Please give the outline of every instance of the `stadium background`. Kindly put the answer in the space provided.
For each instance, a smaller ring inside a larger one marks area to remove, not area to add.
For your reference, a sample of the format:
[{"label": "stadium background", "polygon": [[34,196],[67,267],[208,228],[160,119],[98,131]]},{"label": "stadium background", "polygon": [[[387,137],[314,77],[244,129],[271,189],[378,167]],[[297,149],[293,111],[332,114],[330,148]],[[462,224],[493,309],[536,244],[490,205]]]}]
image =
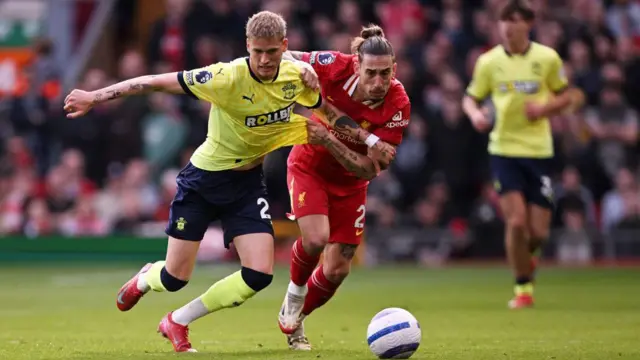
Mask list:
[{"label": "stadium background", "polygon": [[[358,260],[370,267],[356,267],[334,299],[306,321],[307,333],[316,350],[309,354],[290,353],[274,321],[288,280],[286,266],[277,267],[273,284],[244,306],[212,315],[190,327],[193,344],[208,359],[370,359],[365,338],[367,322],[383,307],[401,307],[410,310],[421,323],[424,341],[414,359],[532,360],[547,359],[640,359],[637,339],[640,317],[637,261],[640,257],[640,192],[637,169],[639,152],[637,107],[640,94],[640,5],[638,1],[562,0],[534,1],[540,16],[534,35],[538,41],[556,48],[564,59],[571,81],[586,92],[589,105],[578,114],[552,119],[556,145],[555,173],[558,208],[552,239],[545,249],[546,264],[539,270],[535,309],[515,314],[505,311],[513,280],[503,258],[501,217],[487,169],[486,136],[476,133],[460,110],[460,101],[477,55],[497,42],[493,14],[500,1],[420,0],[351,1],[339,0],[194,0],[191,9],[182,8],[187,0],[0,0],[0,320],[0,359],[60,359],[69,360],[174,359],[170,345],[160,340],[154,330],[161,316],[196,296],[219,279],[238,269],[232,253],[221,250],[220,230],[213,226],[203,243],[200,264],[188,287],[175,294],[149,294],[132,313],[118,313],[114,306],[116,290],[145,262],[163,258],[167,242],[163,230],[177,172],[205,135],[207,104],[161,94],[110,101],[76,122],[63,118],[61,99],[74,87],[90,90],[136,75],[185,69],[245,55],[243,22],[258,8],[281,12],[289,22],[290,47],[297,50],[328,49],[348,51],[349,39],[371,20],[382,24],[398,55],[398,76],[411,96],[414,113],[393,167],[371,183],[367,214],[366,244]],[[283,218],[289,203],[285,183],[286,150],[269,155],[265,166],[279,246],[277,260],[286,265],[297,226]],[[549,266],[553,263],[588,266],[579,267]]]},{"label": "stadium background", "polygon": [[[208,104],[183,97],[161,94],[125,99],[100,106],[80,121],[65,120],[60,101],[70,88],[95,89],[133,76],[192,68],[245,55],[243,26],[248,16],[260,8],[281,12],[289,23],[290,49],[333,49],[348,52],[350,39],[369,21],[380,23],[396,48],[399,77],[413,101],[411,123],[392,169],[371,182],[367,214],[367,261],[403,260],[427,263],[452,259],[495,258],[502,255],[502,223],[488,170],[485,135],[475,132],[461,110],[460,100],[478,55],[498,42],[493,16],[500,1],[418,0],[367,1],[218,0],[214,1],[20,1],[2,2],[3,24],[0,38],[0,233],[22,243],[18,238],[131,236],[138,237],[162,237],[169,204],[175,190],[175,174],[205,137]],[[640,256],[637,231],[640,226],[640,189],[638,185],[638,107],[640,92],[640,5],[634,1],[535,1],[539,14],[533,38],[560,51],[572,82],[586,92],[589,105],[579,114],[554,117],[556,201],[553,241],[546,247],[547,256],[562,261],[583,263]],[[290,205],[285,182],[287,148],[269,156],[265,166],[271,199],[271,212],[285,241],[295,235],[295,226],[282,220]],[[219,232],[213,227],[206,251],[212,259],[226,254],[218,249]],[[286,245],[280,257],[287,257]]]}]

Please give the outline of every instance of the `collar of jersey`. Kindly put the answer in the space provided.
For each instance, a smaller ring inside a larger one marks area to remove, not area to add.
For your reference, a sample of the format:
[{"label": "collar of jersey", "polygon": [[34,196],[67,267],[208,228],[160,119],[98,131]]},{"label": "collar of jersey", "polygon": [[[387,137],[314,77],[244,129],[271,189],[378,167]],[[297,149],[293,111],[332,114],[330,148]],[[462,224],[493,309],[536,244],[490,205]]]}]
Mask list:
[{"label": "collar of jersey", "polygon": [[[529,41],[529,43],[526,49],[520,54],[515,54],[515,55],[519,55],[524,56],[529,52],[532,46],[532,41]],[[502,47],[507,56],[511,57],[512,56],[514,55],[513,53],[509,52],[504,45]]]},{"label": "collar of jersey", "polygon": [[[250,64],[249,57],[245,57],[246,62],[248,67],[248,70],[252,78],[256,81],[260,83],[263,83],[252,70]],[[271,82],[275,82],[279,74],[280,66],[279,64],[274,77]]]}]

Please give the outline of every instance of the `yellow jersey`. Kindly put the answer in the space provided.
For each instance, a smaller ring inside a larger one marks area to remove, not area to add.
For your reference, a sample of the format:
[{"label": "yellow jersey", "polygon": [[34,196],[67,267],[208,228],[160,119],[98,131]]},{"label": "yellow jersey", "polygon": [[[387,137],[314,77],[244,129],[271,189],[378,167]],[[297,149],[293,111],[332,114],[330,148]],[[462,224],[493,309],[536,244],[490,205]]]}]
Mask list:
[{"label": "yellow jersey", "polygon": [[556,51],[551,48],[532,41],[529,47],[523,54],[509,54],[503,46],[497,46],[480,56],[475,65],[473,77],[466,91],[468,95],[480,102],[490,95],[496,111],[495,124],[490,135],[489,154],[513,157],[550,158],[554,155],[552,133],[548,118],[529,121],[525,113],[525,102],[546,103],[553,95],[565,90],[569,85],[563,69],[563,63]]},{"label": "yellow jersey", "polygon": [[293,113],[294,105],[298,103],[306,107],[313,108],[321,105],[320,93],[304,86],[301,80],[299,67],[289,60],[282,60],[277,73],[273,80],[263,82],[251,71],[248,58],[240,58],[228,63],[218,63],[194,70],[179,72],[178,79],[184,91],[188,94],[211,103],[209,116],[207,137],[204,143],[198,147],[191,158],[192,164],[198,168],[209,171],[217,171],[237,168],[252,162],[279,148],[307,142],[306,118]]}]

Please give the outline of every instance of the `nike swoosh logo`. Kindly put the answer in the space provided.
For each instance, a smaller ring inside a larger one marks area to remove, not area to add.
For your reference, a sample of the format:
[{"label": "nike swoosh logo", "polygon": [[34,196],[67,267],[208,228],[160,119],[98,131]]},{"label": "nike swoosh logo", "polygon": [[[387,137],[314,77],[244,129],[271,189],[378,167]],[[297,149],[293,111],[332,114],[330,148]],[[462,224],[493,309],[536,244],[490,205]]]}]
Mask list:
[{"label": "nike swoosh logo", "polygon": [[118,295],[117,301],[119,304],[123,304],[124,306],[124,302],[122,298],[125,292],[125,290],[121,291]]},{"label": "nike swoosh logo", "polygon": [[356,236],[359,236],[363,234],[364,230],[363,229],[361,230],[356,230]]}]

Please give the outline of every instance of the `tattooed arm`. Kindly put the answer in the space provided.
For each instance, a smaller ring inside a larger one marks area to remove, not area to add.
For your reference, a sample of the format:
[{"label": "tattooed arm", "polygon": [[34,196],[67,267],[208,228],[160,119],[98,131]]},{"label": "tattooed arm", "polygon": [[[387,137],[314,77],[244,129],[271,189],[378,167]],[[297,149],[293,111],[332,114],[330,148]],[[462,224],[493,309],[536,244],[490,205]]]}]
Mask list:
[{"label": "tattooed arm", "polygon": [[94,104],[122,97],[134,95],[144,94],[156,91],[178,94],[184,94],[184,91],[179,83],[177,73],[168,73],[159,75],[148,75],[134,78],[91,92],[94,96],[93,100]]},{"label": "tattooed arm", "polygon": [[376,161],[367,156],[356,152],[348,148],[347,146],[334,136],[330,134],[323,145],[341,164],[346,169],[354,174],[359,178],[366,180],[370,180],[376,177],[380,173],[380,168]]},{"label": "tattooed arm", "polygon": [[[377,137],[358,125],[358,123],[327,101],[323,101],[322,105],[313,111],[317,116],[336,131],[359,141],[366,143],[369,147],[369,157],[379,169],[387,169],[395,156],[395,146],[382,141]],[[289,60],[299,63],[302,70],[301,77],[306,86],[311,87],[315,84],[319,83],[318,75],[316,75],[313,67],[302,59],[310,53],[288,50],[283,55],[283,59]],[[306,77],[305,69],[310,68],[313,76]],[[342,163],[345,159],[339,159]]]},{"label": "tattooed arm", "polygon": [[369,132],[359,126],[356,121],[352,119],[327,101],[323,101],[322,105],[319,108],[312,110],[318,117],[337,131],[342,134],[347,135],[359,141],[364,142],[369,135],[372,135]]},{"label": "tattooed arm", "polygon": [[[371,139],[372,134],[363,128],[359,126],[357,122],[327,101],[323,101],[322,105],[319,108],[314,110],[315,114],[326,123],[338,132],[351,137],[362,142],[367,143],[368,139]],[[374,156],[375,160],[382,169],[386,169],[388,167],[395,156],[395,147],[383,141],[378,139],[373,146],[369,145],[369,153],[371,154],[373,150],[381,156]]]},{"label": "tattooed arm", "polygon": [[307,124],[309,143],[324,146],[345,169],[362,179],[369,180],[373,179],[379,173],[380,168],[376,161],[366,155],[361,154],[350,149],[343,143],[327,130],[325,126],[313,120],[308,120]]},{"label": "tattooed arm", "polygon": [[295,61],[302,61],[305,52],[297,51],[293,51],[287,50],[283,55],[283,59],[285,59]]},{"label": "tattooed arm", "polygon": [[183,94],[185,93],[178,79],[177,73],[167,73],[159,75],[148,75],[134,78],[100,89],[91,92],[75,89],[66,97],[64,109],[69,113],[67,117],[72,118],[76,118],[85,114],[95,105],[107,101],[123,97],[148,93],[156,91],[178,94]]}]

